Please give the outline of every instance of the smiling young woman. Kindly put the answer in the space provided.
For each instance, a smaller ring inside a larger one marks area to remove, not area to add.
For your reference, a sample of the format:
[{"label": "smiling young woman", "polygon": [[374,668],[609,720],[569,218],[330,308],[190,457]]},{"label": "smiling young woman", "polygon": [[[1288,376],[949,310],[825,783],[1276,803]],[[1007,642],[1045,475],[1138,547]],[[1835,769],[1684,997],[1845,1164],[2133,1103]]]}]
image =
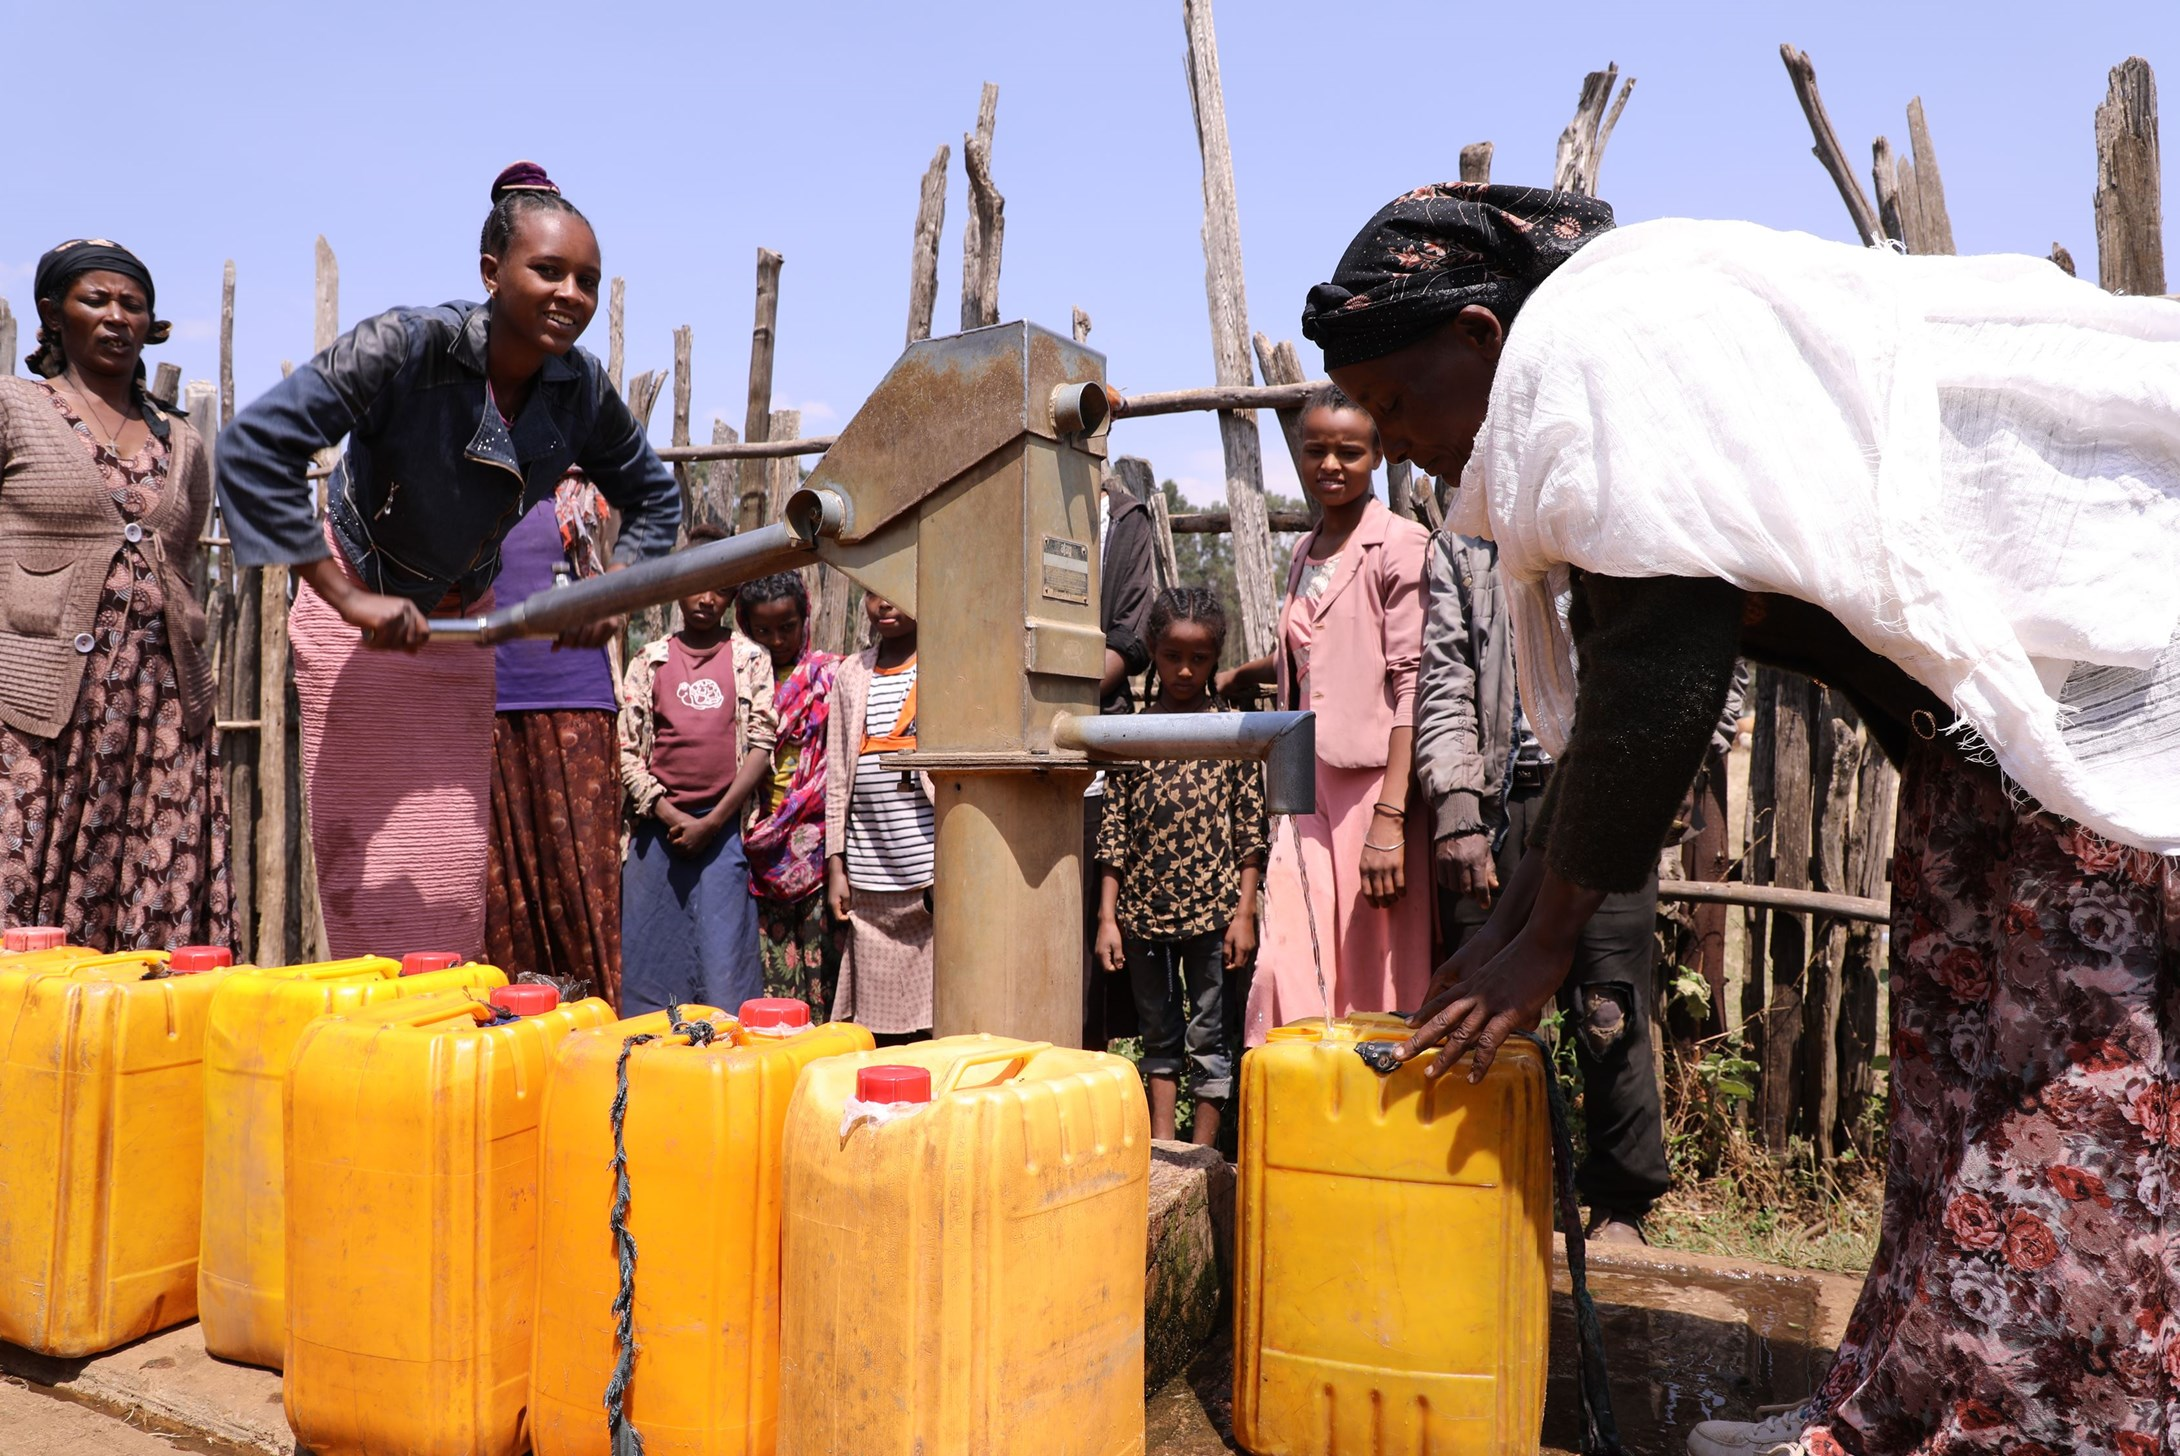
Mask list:
[{"label": "smiling young woman", "polygon": [[1316,810],[1294,816],[1273,838],[1266,883],[1264,939],[1245,1014],[1245,1040],[1259,1045],[1273,1027],[1307,1016],[1389,1011],[1418,1005],[1429,978],[1431,921],[1428,887],[1429,831],[1412,788],[1413,705],[1421,647],[1426,530],[1392,514],[1375,494],[1373,480],[1384,454],[1372,418],[1336,387],[1326,386],[1306,400],[1302,413],[1304,484],[1323,508],[1321,522],[1294,548],[1280,619],[1280,643],[1274,653],[1220,675],[1219,692],[1273,685],[1280,709],[1309,709],[1317,714]]},{"label": "smiling young woman", "polygon": [[[577,466],[623,516],[615,565],[671,550],[681,521],[677,487],[595,359],[575,345],[596,310],[602,263],[594,230],[538,166],[524,161],[499,175],[480,240],[479,270],[488,301],[395,309],[365,321],[240,413],[221,438],[217,467],[220,501],[240,565],[291,566],[300,582],[291,618],[319,893],[334,955],[419,949],[482,952],[494,710],[493,655],[465,644],[425,645],[425,613],[481,608],[499,573],[503,538]],[[307,470],[313,455],[347,437],[347,451],[330,479],[324,520]],[[567,636],[566,646],[599,646],[618,628],[610,620]]]},{"label": "smiling young woman", "polygon": [[41,328],[29,365],[41,381],[0,377],[0,781],[0,924],[63,926],[71,943],[107,951],[202,943],[230,944],[225,807],[211,729],[211,676],[204,649],[205,619],[192,582],[212,488],[204,444],[179,415],[147,397],[141,350],[166,338],[149,272],[133,254],[105,239],[65,242],[40,259],[33,283]]}]

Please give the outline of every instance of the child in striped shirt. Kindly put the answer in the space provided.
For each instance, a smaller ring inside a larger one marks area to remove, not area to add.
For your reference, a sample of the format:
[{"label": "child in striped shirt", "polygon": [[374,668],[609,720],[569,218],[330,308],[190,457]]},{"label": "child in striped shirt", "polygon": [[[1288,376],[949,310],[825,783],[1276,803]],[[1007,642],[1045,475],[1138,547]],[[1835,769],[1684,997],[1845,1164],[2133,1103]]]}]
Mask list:
[{"label": "child in striped shirt", "polygon": [[932,1025],[932,920],[930,895],[935,857],[934,813],[929,781],[923,775],[884,768],[883,756],[916,747],[917,691],[917,624],[890,601],[870,595],[865,606],[876,645],[838,665],[828,729],[826,818],[827,894],[834,914],[849,932],[833,1011],[834,1019],[860,1022],[882,1046],[927,1037]]}]

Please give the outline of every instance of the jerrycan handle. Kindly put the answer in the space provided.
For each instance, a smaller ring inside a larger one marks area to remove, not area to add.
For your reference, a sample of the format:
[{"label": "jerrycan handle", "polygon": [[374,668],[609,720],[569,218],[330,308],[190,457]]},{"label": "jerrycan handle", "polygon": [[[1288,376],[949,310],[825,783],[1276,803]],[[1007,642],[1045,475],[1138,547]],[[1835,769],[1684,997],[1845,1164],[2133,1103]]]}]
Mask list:
[{"label": "jerrycan handle", "polygon": [[480,1025],[491,1025],[498,1019],[498,1009],[485,1000],[465,999],[434,1007],[426,1001],[411,1001],[410,1005],[423,1008],[423,1013],[405,1022],[411,1027],[426,1027],[466,1018]]},{"label": "jerrycan handle", "polygon": [[1053,1048],[1051,1043],[1039,1042],[966,1054],[955,1061],[934,1093],[934,1100],[956,1091],[964,1073],[973,1067],[1000,1062],[1010,1063],[1008,1070],[987,1085],[995,1085],[1019,1074],[1034,1057]]},{"label": "jerrycan handle", "polygon": [[735,1047],[745,1047],[752,1044],[752,1037],[733,1015],[723,1014],[713,1017],[684,1017],[684,1009],[697,1010],[695,1003],[672,1003],[665,1008],[669,1019],[669,1036],[676,1038],[692,1048],[706,1046],[722,1040]]}]

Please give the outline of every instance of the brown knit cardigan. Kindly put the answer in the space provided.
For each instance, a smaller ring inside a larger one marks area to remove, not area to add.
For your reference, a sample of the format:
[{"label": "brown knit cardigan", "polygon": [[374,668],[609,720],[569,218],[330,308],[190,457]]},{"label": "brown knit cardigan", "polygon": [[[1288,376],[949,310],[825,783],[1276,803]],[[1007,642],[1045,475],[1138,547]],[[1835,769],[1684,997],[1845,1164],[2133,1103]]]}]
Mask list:
[{"label": "brown knit cardigan", "polygon": [[[37,381],[0,375],[0,722],[27,735],[52,738],[70,721],[78,701],[101,593],[115,555],[126,544],[125,523],[93,459]],[[204,610],[193,589],[201,534],[211,500],[211,473],[203,441],[179,415],[163,413],[169,431],[166,488],[139,525],[143,548],[160,576],[166,600],[166,634],[175,663],[185,733],[195,737],[206,729],[213,707]]]}]

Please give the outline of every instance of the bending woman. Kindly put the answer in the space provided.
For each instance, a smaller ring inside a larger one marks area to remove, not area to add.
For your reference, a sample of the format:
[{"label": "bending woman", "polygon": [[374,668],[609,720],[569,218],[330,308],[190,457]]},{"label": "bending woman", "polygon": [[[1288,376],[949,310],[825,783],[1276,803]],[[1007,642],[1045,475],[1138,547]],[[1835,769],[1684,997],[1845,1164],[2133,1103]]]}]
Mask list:
[{"label": "bending woman", "polygon": [[206,942],[231,947],[225,801],[211,724],[212,696],[204,613],[192,586],[212,489],[205,445],[180,415],[149,398],[143,386],[142,349],[166,338],[148,269],[129,251],[103,239],[66,242],[41,257],[33,279],[41,329],[29,365],[40,380],[0,379],[0,699],[0,925],[59,925],[72,943],[108,952]]},{"label": "bending woman", "polygon": [[[594,358],[575,346],[596,308],[601,262],[595,233],[539,168],[522,162],[500,175],[479,247],[487,302],[395,309],[367,320],[240,413],[222,436],[217,463],[220,502],[241,565],[292,565],[300,581],[291,619],[317,878],[328,942],[334,956],[418,949],[482,952],[494,710],[493,655],[466,644],[425,644],[425,612],[470,612],[487,604],[504,537],[577,465],[625,518],[613,557],[618,565],[672,549],[681,514],[676,484]],[[306,472],[313,454],[347,436],[348,450],[333,474],[323,523]],[[561,638],[568,646],[601,646],[621,625],[609,619]]]},{"label": "bending woman", "polygon": [[1444,1041],[1433,1074],[1472,1050],[1471,1076],[1548,1002],[1599,899],[1642,881],[1715,723],[1738,652],[1818,677],[1847,695],[1903,770],[1893,872],[1891,1127],[1881,1244],[1836,1362],[1808,1405],[1761,1425],[1710,1421],[1689,1438],[1698,1455],[2164,1449],[2176,1395],[2180,1201],[2170,1193],[2180,957],[2180,750],[2180,572],[2180,308],[2109,296],[2032,258],[1905,257],[1732,223],[1658,221],[1613,232],[1603,204],[1563,194],[1451,183],[1407,194],[1373,217],[1304,313],[1335,380],[1374,413],[1391,452],[1462,480],[1451,527],[1497,539],[1525,707],[1558,764],[1540,827],[1487,925],[1440,970],[1407,1056]]},{"label": "bending woman", "polygon": [[1294,547],[1279,621],[1280,644],[1273,654],[1220,675],[1219,693],[1232,698],[1236,687],[1276,685],[1279,708],[1316,711],[1316,810],[1274,828],[1266,882],[1266,929],[1244,1020],[1245,1042],[1257,1046],[1275,1026],[1306,1016],[1414,1009],[1421,1002],[1430,966],[1429,828],[1411,788],[1414,701],[1422,637],[1427,530],[1393,515],[1374,493],[1372,480],[1383,456],[1379,436],[1369,416],[1335,386],[1314,393],[1302,408],[1303,462],[1323,520]]}]

